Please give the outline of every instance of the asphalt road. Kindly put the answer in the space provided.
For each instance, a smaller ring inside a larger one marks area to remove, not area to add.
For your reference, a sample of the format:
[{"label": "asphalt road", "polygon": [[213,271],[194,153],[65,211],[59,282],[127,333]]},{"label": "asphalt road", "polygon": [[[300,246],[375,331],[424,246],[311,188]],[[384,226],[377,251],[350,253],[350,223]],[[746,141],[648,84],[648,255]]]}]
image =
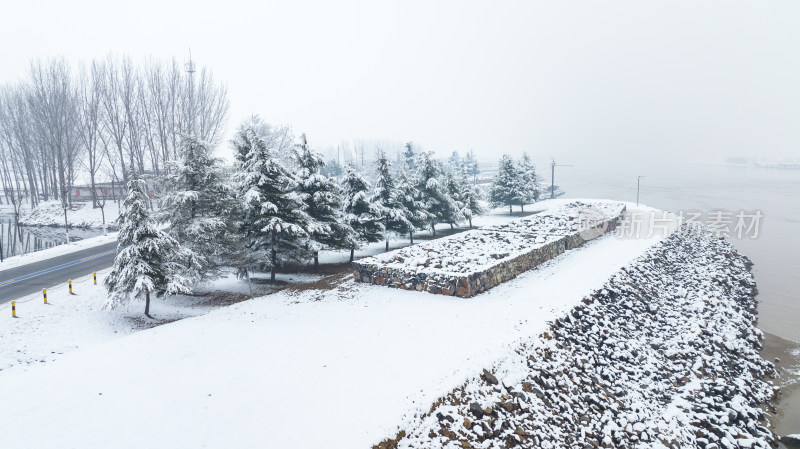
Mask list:
[{"label": "asphalt road", "polygon": [[75,279],[112,266],[116,252],[117,242],[107,244],[29,264],[0,272],[0,305],[33,293],[40,292],[44,289]]}]

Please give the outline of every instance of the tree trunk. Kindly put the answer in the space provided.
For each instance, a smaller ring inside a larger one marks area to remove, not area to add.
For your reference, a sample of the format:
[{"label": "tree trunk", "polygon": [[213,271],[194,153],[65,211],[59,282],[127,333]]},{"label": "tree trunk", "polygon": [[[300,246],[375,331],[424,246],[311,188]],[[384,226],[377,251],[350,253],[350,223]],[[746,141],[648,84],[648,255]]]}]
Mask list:
[{"label": "tree trunk", "polygon": [[350,253],[350,257],[349,261],[352,262],[354,261],[354,246],[351,246]]},{"label": "tree trunk", "polygon": [[467,220],[469,221],[469,225],[470,229],[474,227],[473,226],[472,222],[471,217]]},{"label": "tree trunk", "polygon": [[146,290],[146,295],[145,300],[146,298],[145,309],[145,314],[148,318],[152,318],[152,317],[149,312],[150,306],[150,294],[149,290]]},{"label": "tree trunk", "polygon": [[314,271],[317,272],[319,271],[319,260],[318,251],[315,251],[314,256]]},{"label": "tree trunk", "polygon": [[92,194],[91,193],[92,199],[92,207],[95,208],[99,207],[99,204],[97,200],[96,187],[95,180],[95,176],[94,172],[90,170],[90,186]]},{"label": "tree trunk", "polygon": [[521,209],[521,212],[524,213],[524,204],[522,204],[520,205]]},{"label": "tree trunk", "polygon": [[69,230],[68,226],[67,207],[64,207],[65,227],[66,243],[69,243]]},{"label": "tree trunk", "polygon": [[433,236],[437,235],[436,234],[435,223],[431,225],[432,235]]},{"label": "tree trunk", "polygon": [[452,223],[450,223],[451,229],[452,231],[454,228],[454,224]]},{"label": "tree trunk", "polygon": [[512,215],[513,215],[512,205],[510,203],[509,205],[509,214]]},{"label": "tree trunk", "polygon": [[275,283],[276,271],[277,257],[277,253],[275,245],[277,240],[275,231],[273,228],[272,235],[272,240],[271,259],[272,263],[271,270],[271,283],[273,284]]},{"label": "tree trunk", "polygon": [[409,231],[410,243],[411,244],[413,245],[414,244],[413,239],[413,231]]},{"label": "tree trunk", "polygon": [[19,209],[15,209],[15,226],[17,239],[19,243],[20,249],[20,255],[24,254],[24,247],[22,230],[19,223],[20,214]]},{"label": "tree trunk", "polygon": [[389,240],[387,239],[385,243],[385,251],[388,252],[389,250]]}]

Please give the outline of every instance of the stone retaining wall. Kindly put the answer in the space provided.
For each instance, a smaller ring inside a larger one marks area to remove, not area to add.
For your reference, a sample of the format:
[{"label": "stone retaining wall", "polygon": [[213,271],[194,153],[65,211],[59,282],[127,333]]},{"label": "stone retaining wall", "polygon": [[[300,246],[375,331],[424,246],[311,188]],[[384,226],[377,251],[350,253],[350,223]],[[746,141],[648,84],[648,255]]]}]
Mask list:
[{"label": "stone retaining wall", "polygon": [[[531,249],[515,256],[502,259],[492,266],[474,273],[420,272],[406,268],[389,267],[384,264],[372,262],[369,258],[353,263],[355,281],[365,282],[408,290],[424,291],[435,294],[452,295],[463,297],[471,297],[494,287],[515,277],[519,274],[532,269],[544,262],[554,258],[568,250],[579,247],[588,241],[614,230],[625,210],[623,206],[619,216],[603,221],[592,227],[566,235],[542,245],[537,245],[531,242]],[[506,232],[489,227],[475,232],[491,233]]]}]

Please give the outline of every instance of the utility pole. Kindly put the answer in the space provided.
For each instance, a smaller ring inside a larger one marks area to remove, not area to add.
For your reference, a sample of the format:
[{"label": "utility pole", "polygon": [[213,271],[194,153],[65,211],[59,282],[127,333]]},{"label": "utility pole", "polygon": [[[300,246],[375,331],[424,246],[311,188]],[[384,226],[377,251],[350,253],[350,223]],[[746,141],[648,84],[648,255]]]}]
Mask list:
[{"label": "utility pole", "polygon": [[194,64],[191,58],[191,51],[189,51],[189,61],[187,65],[187,70],[186,70],[189,75],[189,112],[190,116],[189,127],[189,136],[194,138],[194,123],[195,119],[194,96],[194,89],[193,74],[195,73],[195,69]]},{"label": "utility pole", "polygon": [[574,165],[568,165],[556,164],[556,163],[553,157],[551,164],[551,199],[555,198],[554,193],[554,174],[555,168],[556,166],[567,167],[574,167]]},{"label": "utility pole", "polygon": [[637,195],[636,204],[638,208],[639,202],[640,184],[640,179],[644,177],[645,176],[637,176]]}]

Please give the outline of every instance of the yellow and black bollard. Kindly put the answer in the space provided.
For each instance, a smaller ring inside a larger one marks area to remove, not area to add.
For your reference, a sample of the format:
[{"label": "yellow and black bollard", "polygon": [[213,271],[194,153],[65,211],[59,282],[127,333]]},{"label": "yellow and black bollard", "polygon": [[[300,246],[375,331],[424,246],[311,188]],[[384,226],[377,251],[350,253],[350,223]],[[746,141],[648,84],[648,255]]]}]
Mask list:
[{"label": "yellow and black bollard", "polygon": [[74,295],[72,287],[72,281],[70,280],[68,281],[69,289],[69,293],[72,295]]},{"label": "yellow and black bollard", "polygon": [[16,318],[16,312],[15,305],[15,301],[12,301],[12,317],[15,318]]},{"label": "yellow and black bollard", "polygon": [[93,274],[94,285],[97,285],[97,276],[95,271]]},{"label": "yellow and black bollard", "polygon": [[43,296],[44,304],[47,304],[47,296],[46,289],[43,289]]}]

